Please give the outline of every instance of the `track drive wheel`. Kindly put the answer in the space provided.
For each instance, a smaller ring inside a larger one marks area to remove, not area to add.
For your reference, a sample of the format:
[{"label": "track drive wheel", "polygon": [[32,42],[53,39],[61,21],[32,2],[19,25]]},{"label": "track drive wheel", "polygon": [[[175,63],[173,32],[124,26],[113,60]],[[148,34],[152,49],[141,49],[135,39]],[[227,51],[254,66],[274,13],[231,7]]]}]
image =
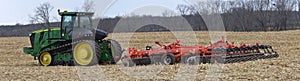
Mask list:
[{"label": "track drive wheel", "polygon": [[163,56],[162,54],[161,61],[160,60],[161,64],[166,65],[173,65],[175,63],[175,59],[173,54],[164,54]]},{"label": "track drive wheel", "polygon": [[89,66],[93,65],[98,64],[98,60],[96,54],[95,48],[95,44],[94,41],[84,41],[77,43],[73,48],[73,57],[74,63],[75,65],[84,66]]},{"label": "track drive wheel", "polygon": [[39,55],[38,59],[39,57],[39,65],[44,66],[48,66],[53,65],[53,60],[52,55],[48,52],[43,52]]}]

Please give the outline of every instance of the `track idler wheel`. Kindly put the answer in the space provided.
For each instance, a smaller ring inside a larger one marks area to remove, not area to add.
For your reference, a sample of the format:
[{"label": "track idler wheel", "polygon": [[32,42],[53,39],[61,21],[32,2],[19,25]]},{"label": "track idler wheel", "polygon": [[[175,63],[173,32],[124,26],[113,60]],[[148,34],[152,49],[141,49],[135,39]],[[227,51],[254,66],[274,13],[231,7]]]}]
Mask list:
[{"label": "track idler wheel", "polygon": [[48,66],[53,65],[54,62],[53,57],[49,52],[43,52],[39,55],[38,59],[39,61],[39,65],[44,66]]}]

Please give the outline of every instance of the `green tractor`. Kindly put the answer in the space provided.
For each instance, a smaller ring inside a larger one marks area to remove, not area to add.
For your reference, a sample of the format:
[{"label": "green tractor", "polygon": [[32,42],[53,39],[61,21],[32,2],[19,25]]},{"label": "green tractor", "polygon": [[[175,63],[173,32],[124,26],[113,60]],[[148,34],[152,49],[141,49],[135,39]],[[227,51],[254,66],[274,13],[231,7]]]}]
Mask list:
[{"label": "green tractor", "polygon": [[61,17],[61,27],[53,27],[41,30],[34,31],[29,34],[31,46],[22,48],[25,54],[31,54],[34,58],[34,60],[38,60],[39,64],[43,66],[60,65],[67,65],[86,66],[98,64],[107,64],[109,63],[114,64],[119,61],[122,54],[122,50],[119,43],[117,41],[110,39],[104,39],[107,37],[108,33],[102,30],[98,29],[92,27],[92,19],[93,13],[89,12],[69,12],[65,11],[63,12],[57,11]]}]

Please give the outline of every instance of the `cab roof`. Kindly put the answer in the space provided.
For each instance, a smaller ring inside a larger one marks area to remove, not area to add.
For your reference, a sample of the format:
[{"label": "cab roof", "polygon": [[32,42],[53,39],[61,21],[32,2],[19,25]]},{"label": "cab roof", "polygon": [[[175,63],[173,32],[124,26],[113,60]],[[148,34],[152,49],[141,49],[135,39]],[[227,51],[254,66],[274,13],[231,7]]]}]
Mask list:
[{"label": "cab roof", "polygon": [[60,16],[65,15],[72,15],[76,16],[85,15],[91,15],[91,16],[95,13],[91,12],[59,12],[59,14]]}]

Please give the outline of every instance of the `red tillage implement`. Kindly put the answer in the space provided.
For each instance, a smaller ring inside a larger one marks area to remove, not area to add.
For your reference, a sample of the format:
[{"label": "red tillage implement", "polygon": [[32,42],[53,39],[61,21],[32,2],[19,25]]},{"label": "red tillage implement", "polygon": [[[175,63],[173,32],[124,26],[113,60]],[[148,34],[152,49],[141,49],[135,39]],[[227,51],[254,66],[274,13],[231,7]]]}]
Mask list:
[{"label": "red tillage implement", "polygon": [[231,44],[226,41],[225,42],[223,37],[222,40],[215,42],[208,46],[200,46],[202,45],[194,46],[187,46],[181,45],[179,40],[176,40],[175,42],[167,44],[168,45],[163,45],[159,42],[154,42],[161,48],[153,48],[150,46],[146,46],[146,50],[138,50],[135,48],[130,48],[127,50],[129,54],[125,56],[122,59],[124,67],[125,66],[144,65],[153,64],[157,64],[170,65],[181,62],[184,63],[192,64],[213,63],[217,62],[220,63],[231,63],[245,61],[261,59],[272,58],[280,56],[272,48],[272,46],[266,45],[261,45],[257,43],[255,45],[243,44],[242,44],[238,46],[234,45],[234,41]]}]

